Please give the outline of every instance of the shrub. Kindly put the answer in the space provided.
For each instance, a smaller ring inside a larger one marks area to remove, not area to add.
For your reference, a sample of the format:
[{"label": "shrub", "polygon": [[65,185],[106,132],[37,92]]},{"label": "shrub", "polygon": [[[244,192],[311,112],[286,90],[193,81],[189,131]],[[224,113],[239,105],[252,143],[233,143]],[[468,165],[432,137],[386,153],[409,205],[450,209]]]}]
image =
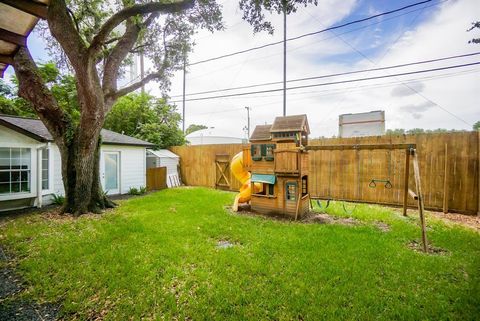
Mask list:
[{"label": "shrub", "polygon": [[139,191],[140,194],[145,194],[147,192],[147,188],[143,186],[140,186]]},{"label": "shrub", "polygon": [[65,197],[61,195],[53,194],[53,200],[54,204],[59,205],[63,205],[65,202]]},{"label": "shrub", "polygon": [[128,194],[133,195],[140,195],[139,190],[135,187],[131,187],[129,190]]}]

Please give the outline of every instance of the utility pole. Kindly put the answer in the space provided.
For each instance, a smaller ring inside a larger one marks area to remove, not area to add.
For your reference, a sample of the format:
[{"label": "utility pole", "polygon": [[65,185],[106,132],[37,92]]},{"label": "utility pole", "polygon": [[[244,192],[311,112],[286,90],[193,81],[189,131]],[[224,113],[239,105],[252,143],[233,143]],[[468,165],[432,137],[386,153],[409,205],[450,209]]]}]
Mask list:
[{"label": "utility pole", "polygon": [[247,139],[249,139],[250,135],[250,113],[249,113],[250,111],[250,107],[245,107],[245,108],[247,111]]},{"label": "utility pole", "polygon": [[283,5],[284,25],[284,31],[283,52],[283,116],[286,116],[286,49],[287,29],[287,0],[284,0]]},{"label": "utility pole", "polygon": [[185,135],[185,99],[186,81],[186,56],[184,56],[183,71],[183,104],[182,123],[183,123],[182,126],[183,132]]},{"label": "utility pole", "polygon": [[[143,50],[141,50],[140,55],[140,79],[143,80],[144,78],[144,57]],[[141,89],[141,93],[144,94],[145,92],[145,88],[144,84],[142,84]]]}]

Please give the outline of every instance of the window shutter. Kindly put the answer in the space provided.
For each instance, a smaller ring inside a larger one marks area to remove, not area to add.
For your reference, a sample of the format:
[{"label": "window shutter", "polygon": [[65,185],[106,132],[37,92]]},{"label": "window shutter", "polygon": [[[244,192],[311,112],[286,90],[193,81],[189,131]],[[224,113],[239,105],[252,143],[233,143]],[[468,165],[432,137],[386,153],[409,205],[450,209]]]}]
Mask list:
[{"label": "window shutter", "polygon": [[266,156],[266,146],[267,145],[263,144],[261,146],[261,154],[262,156]]}]

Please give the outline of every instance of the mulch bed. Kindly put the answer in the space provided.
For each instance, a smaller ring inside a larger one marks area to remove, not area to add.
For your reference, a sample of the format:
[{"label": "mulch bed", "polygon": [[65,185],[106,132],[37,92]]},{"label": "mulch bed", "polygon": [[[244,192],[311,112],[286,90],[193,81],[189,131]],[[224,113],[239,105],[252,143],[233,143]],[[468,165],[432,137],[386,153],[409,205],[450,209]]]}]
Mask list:
[{"label": "mulch bed", "polygon": [[478,232],[480,232],[480,216],[474,215],[469,215],[450,213],[445,214],[440,212],[429,212],[429,214],[431,214],[435,217],[440,219],[448,223],[457,223],[463,226],[474,229]]}]

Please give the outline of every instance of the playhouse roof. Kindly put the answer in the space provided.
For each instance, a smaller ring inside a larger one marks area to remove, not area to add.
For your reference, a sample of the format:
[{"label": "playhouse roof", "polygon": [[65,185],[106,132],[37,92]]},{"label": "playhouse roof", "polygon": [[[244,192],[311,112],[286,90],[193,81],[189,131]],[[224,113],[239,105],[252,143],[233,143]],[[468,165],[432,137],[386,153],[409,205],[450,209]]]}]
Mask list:
[{"label": "playhouse roof", "polygon": [[304,113],[303,115],[295,115],[279,117],[276,117],[274,122],[270,130],[271,133],[280,132],[296,132],[298,131],[305,132],[310,135],[310,132],[307,117]]},{"label": "playhouse roof", "polygon": [[257,125],[254,130],[251,136],[250,137],[250,141],[261,140],[270,140],[271,138],[270,130],[272,126],[273,125],[270,124],[266,125]]}]

